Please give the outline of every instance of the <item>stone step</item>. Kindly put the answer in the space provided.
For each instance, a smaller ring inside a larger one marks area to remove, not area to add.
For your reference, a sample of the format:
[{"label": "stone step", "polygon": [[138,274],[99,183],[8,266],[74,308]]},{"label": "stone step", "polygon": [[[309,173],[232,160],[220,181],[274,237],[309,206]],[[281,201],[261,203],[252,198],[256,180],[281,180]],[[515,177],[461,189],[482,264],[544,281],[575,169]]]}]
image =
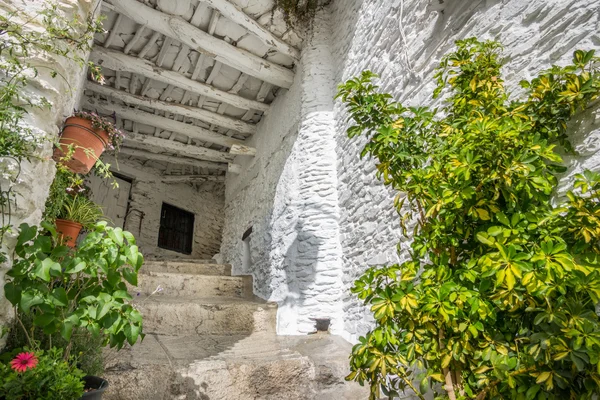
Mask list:
[{"label": "stone step", "polygon": [[213,261],[212,263],[204,262],[205,260],[153,260],[151,261],[145,261],[141,271],[146,272],[146,271],[159,272],[180,273],[206,275],[212,275],[231,276],[231,265],[227,264],[215,264],[213,259],[207,261]]},{"label": "stone step", "polygon": [[218,296],[253,299],[252,276],[225,276],[205,275],[182,273],[144,271],[142,268],[138,277],[138,285],[130,288],[132,293],[139,293],[143,295],[148,295],[156,291],[159,287],[163,289],[157,295],[179,296],[186,297],[209,297]]},{"label": "stone step", "polygon": [[[115,355],[113,349],[106,352],[107,365],[104,376],[109,382],[109,387],[103,398],[107,400],[161,400],[174,399],[249,400],[301,400],[332,399],[363,400],[368,398],[368,389],[351,382],[345,382],[344,377],[349,373],[348,362],[351,346],[341,338],[324,334],[279,337],[272,333],[263,332],[249,335],[193,335],[181,336],[147,335],[142,343],[122,350]],[[247,349],[257,350],[252,357],[248,357]]]},{"label": "stone step", "polygon": [[268,303],[257,299],[253,300],[223,297],[210,297],[206,298],[192,297],[177,297],[165,295],[155,295],[148,297],[140,296],[136,297],[134,303],[143,315],[144,321],[144,332],[166,335],[215,334],[227,335],[246,334],[265,331],[271,332],[275,331],[277,307],[276,303]]}]

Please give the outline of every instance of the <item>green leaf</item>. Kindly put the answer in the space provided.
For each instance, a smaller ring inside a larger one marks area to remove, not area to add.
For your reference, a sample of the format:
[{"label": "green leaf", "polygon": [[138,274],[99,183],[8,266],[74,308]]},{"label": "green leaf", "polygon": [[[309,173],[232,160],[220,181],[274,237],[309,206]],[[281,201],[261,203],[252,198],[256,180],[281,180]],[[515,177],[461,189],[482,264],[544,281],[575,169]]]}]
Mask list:
[{"label": "green leaf", "polygon": [[128,267],[124,267],[122,271],[123,275],[127,282],[136,287],[138,283],[137,278],[137,273],[132,270],[132,269]]},{"label": "green leaf", "polygon": [[83,261],[77,263],[64,271],[67,273],[72,274],[74,274],[83,271],[86,267],[86,263]]},{"label": "green leaf", "polygon": [[51,270],[61,272],[61,265],[48,258],[47,258],[40,262],[38,260],[34,269],[35,275],[39,277],[44,281],[49,282],[51,278],[50,274]]},{"label": "green leaf", "polygon": [[129,344],[133,346],[136,342],[138,338],[140,331],[140,327],[134,324],[130,324],[125,326],[124,332],[126,337]]},{"label": "green leaf", "polygon": [[54,305],[62,306],[64,307],[68,305],[68,299],[67,294],[64,288],[60,287],[57,288],[56,288],[52,291],[53,301]]},{"label": "green leaf", "polygon": [[4,285],[4,294],[7,300],[9,300],[12,305],[15,306],[20,302],[21,298],[21,290],[20,286],[15,285],[13,282],[9,282]]},{"label": "green leaf", "polygon": [[24,291],[21,295],[20,303],[20,307],[25,314],[29,314],[31,307],[44,303],[42,297],[29,291]]},{"label": "green leaf", "polygon": [[40,327],[45,327],[55,321],[55,315],[51,314],[39,314],[37,315],[36,315],[33,321],[34,325]]},{"label": "green leaf", "polygon": [[118,228],[107,228],[107,233],[110,238],[115,242],[116,242],[118,246],[123,246],[123,240],[124,238],[122,229],[117,227]]},{"label": "green leaf", "polygon": [[494,242],[485,232],[478,232],[476,235],[477,240],[484,244],[488,245],[489,246],[494,246],[495,243]]}]

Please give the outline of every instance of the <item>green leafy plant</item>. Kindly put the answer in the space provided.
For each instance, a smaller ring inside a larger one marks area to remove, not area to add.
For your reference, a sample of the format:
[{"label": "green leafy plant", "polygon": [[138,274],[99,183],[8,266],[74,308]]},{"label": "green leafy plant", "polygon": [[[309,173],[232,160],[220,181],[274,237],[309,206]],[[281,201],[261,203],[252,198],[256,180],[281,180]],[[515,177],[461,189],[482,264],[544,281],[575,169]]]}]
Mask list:
[{"label": "green leafy plant", "polygon": [[443,58],[436,75],[438,85],[433,97],[446,94],[445,105],[441,111],[427,107],[404,107],[387,94],[379,94],[370,71],[340,86],[339,95],[346,105],[354,124],[348,131],[350,138],[364,133],[369,138],[361,154],[377,158],[377,175],[384,183],[400,192],[395,201],[404,234],[412,237],[410,260],[398,265],[370,268],[356,281],[352,291],[370,308],[377,324],[352,350],[350,379],[370,384],[372,400],[382,392],[390,398],[409,387],[421,399],[426,391],[433,389],[441,399],[590,399],[600,392],[600,321],[594,309],[600,298],[599,254],[600,224],[600,174],[588,171],[575,177],[574,188],[563,203],[552,205],[558,174],[565,171],[559,151],[570,150],[567,121],[600,94],[600,77],[593,52],[575,51],[572,66],[550,68],[531,81],[520,82],[527,94],[524,100],[509,99],[501,75],[500,44],[472,39],[457,41],[457,49]]},{"label": "green leafy plant", "polygon": [[34,316],[20,313],[18,317],[13,319],[11,324],[8,328],[5,347],[0,352],[0,362],[14,356],[15,352],[20,350],[29,346],[28,337],[35,341],[35,349],[49,350],[53,347],[64,350],[71,344],[70,352],[72,356],[70,362],[76,366],[87,375],[100,376],[104,373],[103,338],[99,336],[95,337],[88,331],[80,329],[73,332],[70,341],[65,340],[58,332],[51,334],[44,333],[43,328],[34,326],[33,321]]},{"label": "green leafy plant", "polygon": [[[27,95],[27,87],[30,81],[36,78],[42,68],[33,61],[38,57],[64,57],[83,66],[87,65],[91,76],[98,81],[103,81],[99,67],[85,60],[85,52],[91,50],[93,35],[97,32],[102,32],[101,20],[93,20],[92,17],[84,20],[77,16],[71,18],[65,17],[56,2],[47,2],[39,14],[32,16],[12,4],[7,4],[7,12],[0,15],[0,69],[2,73],[0,79],[0,214],[2,218],[0,229],[0,244],[4,235],[11,227],[11,214],[16,202],[12,187],[19,183],[20,161],[34,158],[38,147],[50,139],[34,132],[24,121],[25,115],[31,110],[37,108],[50,108],[51,104],[43,97]],[[49,69],[50,75],[55,78],[59,75],[57,70]],[[0,253],[0,262],[5,257]]]},{"label": "green leafy plant", "polygon": [[60,349],[53,348],[47,351],[39,351],[24,353],[25,355],[34,357],[25,371],[20,371],[13,368],[8,364],[0,363],[0,398],[20,400],[38,399],[43,400],[77,400],[84,394],[83,373],[71,363],[62,360],[62,353]]},{"label": "green leafy plant", "polygon": [[48,198],[46,200],[43,216],[43,220],[51,224],[53,224],[63,210],[63,207],[70,197],[74,195],[80,195],[87,196],[89,192],[88,188],[84,185],[84,181],[81,175],[72,172],[65,167],[57,163],[57,169],[55,177],[50,187]]},{"label": "green leafy plant", "polygon": [[102,337],[104,345],[121,348],[126,341],[131,345],[144,336],[142,332],[142,315],[129,302],[132,298],[127,291],[126,282],[137,286],[137,274],[143,263],[143,256],[138,250],[133,235],[119,228],[106,227],[106,222],[99,222],[74,251],[65,246],[57,245],[59,238],[53,226],[45,225],[46,229],[52,236],[42,235],[40,229],[22,224],[15,251],[16,255],[12,269],[7,272],[9,279],[4,288],[6,297],[14,307],[17,320],[21,326],[31,348],[35,348],[36,342],[19,319],[20,315],[32,316],[34,327],[42,328],[44,333],[48,335],[59,333],[67,343],[64,353],[65,361],[71,355],[72,335],[80,329],[85,329],[95,338]]},{"label": "green leafy plant", "polygon": [[83,195],[76,194],[76,195],[67,197],[63,205],[62,210],[58,213],[58,218],[80,223],[86,228],[90,228],[99,221],[103,214],[100,206]]}]

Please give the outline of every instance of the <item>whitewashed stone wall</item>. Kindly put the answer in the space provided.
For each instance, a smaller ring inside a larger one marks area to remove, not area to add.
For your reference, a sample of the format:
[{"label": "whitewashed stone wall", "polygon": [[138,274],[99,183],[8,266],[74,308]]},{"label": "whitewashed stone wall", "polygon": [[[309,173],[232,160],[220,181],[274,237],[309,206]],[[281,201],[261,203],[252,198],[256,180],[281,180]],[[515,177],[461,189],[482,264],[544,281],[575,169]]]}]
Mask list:
[{"label": "whitewashed stone wall", "polygon": [[[328,8],[319,12],[313,31],[304,45],[302,65],[297,67],[296,82],[289,92],[277,98],[272,111],[262,122],[252,144],[260,151],[256,158],[240,160],[245,173],[227,179],[224,237],[222,251],[226,260],[233,263],[235,272],[254,274],[255,292],[261,297],[280,302],[278,333],[304,333],[312,329],[310,318],[327,316],[332,318],[332,330],[354,341],[370,327],[373,320],[349,291],[353,282],[368,266],[396,262],[407,257],[409,242],[401,237],[392,201],[394,195],[375,179],[375,166],[373,160],[359,160],[359,154],[365,141],[361,139],[348,140],[344,132],[348,126],[342,105],[335,101],[332,113],[329,103],[335,94],[335,85],[368,69],[381,75],[379,86],[407,105],[428,104],[433,88],[433,71],[441,57],[452,49],[455,40],[473,36],[499,40],[504,44],[507,63],[504,73],[509,89],[518,92],[517,83],[554,64],[568,62],[575,48],[591,49],[600,45],[600,2],[580,0],[493,0],[471,1],[447,0],[334,0]],[[563,187],[575,172],[584,168],[599,169],[600,109],[596,106],[581,115],[573,124],[573,141],[581,155],[567,158],[572,168],[563,180]],[[243,244],[240,237],[250,225],[254,228],[250,241],[252,265],[242,269]],[[335,148],[331,146],[331,128],[335,131]],[[336,166],[337,176],[331,176],[331,164]],[[397,255],[396,246],[400,241],[402,251]],[[312,233],[316,226],[319,237]],[[326,266],[327,274],[319,271]],[[337,206],[330,203],[336,197]]]},{"label": "whitewashed stone wall", "polygon": [[[569,62],[575,49],[598,49],[600,42],[600,3],[596,1],[532,0],[489,0],[481,1],[427,0],[384,1],[374,0],[337,0],[333,5],[331,25],[335,27],[333,38],[336,81],[341,82],[368,68],[380,75],[379,86],[406,105],[428,104],[433,89],[432,72],[442,56],[451,50],[455,40],[475,36],[481,39],[496,39],[504,44],[507,64],[503,71],[509,90],[517,91],[520,79],[529,79],[552,64],[562,64]],[[364,143],[361,139],[348,140],[345,135],[347,125],[342,105],[338,102],[335,109],[341,218],[341,240],[343,251],[345,336],[352,341],[368,329],[371,319],[347,289],[367,266],[397,261],[395,246],[401,240],[396,215],[392,207],[393,195],[374,179],[374,162],[366,160],[360,161],[358,155]],[[599,170],[600,108],[596,106],[581,115],[573,124],[573,141],[581,155],[568,158],[572,166],[562,186],[568,183],[573,172],[586,168]],[[409,244],[404,241],[401,246],[405,250]],[[406,258],[407,252],[403,251],[399,258]],[[402,26],[406,40],[402,38]]]},{"label": "whitewashed stone wall", "polygon": [[[81,94],[82,85],[85,74],[79,65],[59,57],[40,56],[32,61],[39,66],[36,78],[27,88],[27,95],[45,97],[53,106],[49,109],[33,109],[27,114],[24,122],[38,134],[53,139],[58,135],[60,126],[66,117],[70,115]],[[49,188],[55,173],[55,163],[50,159],[52,152],[51,145],[48,143],[37,151],[40,160],[32,159],[31,163],[24,160],[18,183],[15,187],[17,205],[12,214],[12,224],[17,227],[23,222],[33,225],[39,224]],[[66,15],[75,15],[86,16],[99,11],[98,0],[63,0],[60,9]],[[20,1],[0,1],[0,13],[5,15],[17,7],[33,17],[37,15],[45,2],[34,0],[22,0]],[[4,297],[3,287],[5,274],[11,265],[10,256],[8,262],[0,267],[0,328],[11,316],[10,304]],[[16,241],[15,235],[7,235],[2,245],[2,250],[10,255]],[[28,26],[37,29],[44,29],[33,20]],[[52,70],[59,72],[59,77],[53,78],[49,75]],[[4,188],[9,183],[5,180],[1,182]],[[0,163],[8,161],[0,159]]]},{"label": "whitewashed stone wall", "polygon": [[[110,159],[111,165],[119,165],[118,172],[132,180],[128,213],[125,222],[125,229],[133,233],[142,252],[146,259],[172,259],[179,258],[210,259],[218,253],[220,248],[224,216],[223,212],[224,202],[224,184],[220,182],[206,182],[194,185],[184,183],[172,184],[166,184],[162,182],[162,173],[152,168],[144,167],[122,160],[117,163]],[[191,255],[183,254],[158,247],[158,241],[161,213],[163,202],[194,214],[194,235]]]},{"label": "whitewashed stone wall", "polygon": [[[278,330],[280,334],[308,333],[315,331],[315,318],[331,319],[331,332],[341,333],[341,250],[338,233],[339,210],[337,205],[335,148],[333,118],[333,94],[334,87],[328,12],[318,14],[314,26],[315,34],[305,46],[295,82],[289,91],[276,99],[269,114],[263,120],[251,143],[259,151],[255,158],[238,157],[244,172],[238,176],[228,176],[226,187],[225,227],[222,254],[226,260],[234,265],[234,273],[253,275],[256,295],[279,303]],[[251,265],[244,269],[242,235],[250,226],[253,230],[250,239]]]},{"label": "whitewashed stone wall", "polygon": [[[137,232],[139,230],[138,213],[132,212],[127,224],[127,229],[134,233],[146,258],[185,258],[210,259],[219,252],[223,222],[224,189],[222,183],[206,183],[198,185],[198,189],[186,184],[162,184],[154,182],[135,180],[132,187],[130,209],[141,210],[144,214],[141,231]],[[185,210],[194,214],[194,237],[192,247],[192,253],[188,255],[157,247],[160,223],[161,210],[163,202]]]}]

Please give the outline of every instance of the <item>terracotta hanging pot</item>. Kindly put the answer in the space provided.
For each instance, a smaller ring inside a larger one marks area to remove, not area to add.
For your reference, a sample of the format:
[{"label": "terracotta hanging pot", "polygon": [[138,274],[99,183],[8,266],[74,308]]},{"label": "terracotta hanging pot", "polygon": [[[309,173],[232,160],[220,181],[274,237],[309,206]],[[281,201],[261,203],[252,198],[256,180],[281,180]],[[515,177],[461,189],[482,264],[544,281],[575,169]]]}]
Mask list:
[{"label": "terracotta hanging pot", "polygon": [[67,220],[60,219],[56,219],[55,223],[58,233],[63,240],[64,244],[72,248],[75,247],[77,239],[82,228],[82,225],[79,223]]},{"label": "terracotta hanging pot", "polygon": [[[62,163],[75,173],[87,174],[94,165],[104,151],[109,142],[109,135],[103,130],[94,128],[91,121],[80,117],[70,117],[65,122],[60,141],[60,146],[55,149],[53,159],[58,162],[68,151],[71,144],[76,147],[71,159]],[[91,154],[87,155],[85,149],[89,149]]]}]

